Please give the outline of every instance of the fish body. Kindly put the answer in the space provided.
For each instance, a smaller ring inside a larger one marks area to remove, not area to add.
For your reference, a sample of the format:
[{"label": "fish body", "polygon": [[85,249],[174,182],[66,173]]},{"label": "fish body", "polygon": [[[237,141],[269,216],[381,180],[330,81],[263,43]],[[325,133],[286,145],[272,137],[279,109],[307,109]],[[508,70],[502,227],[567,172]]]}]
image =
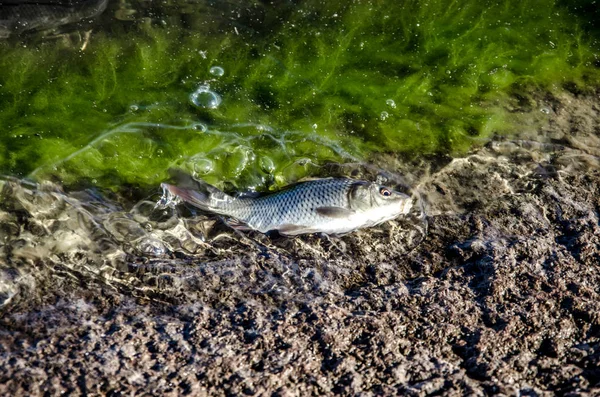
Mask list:
[{"label": "fish body", "polygon": [[278,192],[258,197],[233,197],[210,185],[203,181],[195,180],[195,190],[162,183],[164,190],[188,203],[205,211],[230,217],[242,224],[241,228],[257,230],[261,232],[277,231],[284,235],[294,235],[310,233],[344,234],[360,228],[374,226],[403,214],[407,214],[412,206],[411,197],[375,183],[345,178],[328,178],[297,183]]}]

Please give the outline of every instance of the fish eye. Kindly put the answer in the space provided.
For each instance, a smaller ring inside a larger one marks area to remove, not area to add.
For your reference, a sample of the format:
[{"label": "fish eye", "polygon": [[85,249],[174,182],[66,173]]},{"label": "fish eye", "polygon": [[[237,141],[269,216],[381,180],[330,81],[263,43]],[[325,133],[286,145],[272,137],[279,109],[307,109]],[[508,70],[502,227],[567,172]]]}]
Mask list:
[{"label": "fish eye", "polygon": [[385,187],[381,187],[379,191],[381,195],[387,197],[392,195],[392,193],[389,189]]}]

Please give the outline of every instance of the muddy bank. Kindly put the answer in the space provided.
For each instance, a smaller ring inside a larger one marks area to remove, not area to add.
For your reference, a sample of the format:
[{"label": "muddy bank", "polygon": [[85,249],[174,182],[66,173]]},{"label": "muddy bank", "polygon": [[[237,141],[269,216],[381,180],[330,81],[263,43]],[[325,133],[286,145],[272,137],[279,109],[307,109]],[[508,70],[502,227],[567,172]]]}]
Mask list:
[{"label": "muddy bank", "polygon": [[213,219],[154,208],[153,197],[130,209],[89,192],[63,194],[55,185],[29,186],[6,180],[2,189],[0,280],[0,393],[17,395],[139,393],[164,394],[302,395],[317,394],[507,394],[600,393],[600,222],[600,100],[598,95],[585,97],[562,96],[531,104],[533,110],[548,115],[550,123],[530,136],[529,132],[513,140],[496,140],[469,156],[440,164],[428,174],[418,164],[398,166],[418,188],[430,214],[426,238],[421,242],[423,226],[407,218],[339,238],[309,236],[293,239],[271,238],[255,233],[237,234]]}]

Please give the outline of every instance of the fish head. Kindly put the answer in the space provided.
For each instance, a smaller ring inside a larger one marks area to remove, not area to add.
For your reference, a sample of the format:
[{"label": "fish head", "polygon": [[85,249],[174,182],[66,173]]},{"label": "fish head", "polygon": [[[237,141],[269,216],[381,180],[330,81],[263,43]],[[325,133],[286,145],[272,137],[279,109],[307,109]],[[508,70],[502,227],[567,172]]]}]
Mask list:
[{"label": "fish head", "polygon": [[383,220],[392,219],[402,214],[407,214],[412,206],[412,201],[409,196],[385,186],[370,182],[358,182],[351,187],[348,195],[350,207],[356,211],[365,212],[371,212],[379,218]]}]

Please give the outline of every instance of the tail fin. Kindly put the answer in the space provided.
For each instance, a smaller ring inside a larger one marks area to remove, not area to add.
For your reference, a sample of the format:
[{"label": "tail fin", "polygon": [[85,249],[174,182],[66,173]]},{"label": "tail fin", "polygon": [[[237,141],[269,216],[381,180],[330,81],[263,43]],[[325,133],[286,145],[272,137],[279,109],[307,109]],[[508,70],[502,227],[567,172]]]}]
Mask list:
[{"label": "tail fin", "polygon": [[193,177],[178,170],[171,170],[171,173],[177,181],[178,186],[171,185],[165,183],[161,184],[162,188],[168,190],[170,193],[179,197],[184,201],[202,210],[222,214],[226,214],[226,207],[234,198],[217,188],[199,179]]}]

